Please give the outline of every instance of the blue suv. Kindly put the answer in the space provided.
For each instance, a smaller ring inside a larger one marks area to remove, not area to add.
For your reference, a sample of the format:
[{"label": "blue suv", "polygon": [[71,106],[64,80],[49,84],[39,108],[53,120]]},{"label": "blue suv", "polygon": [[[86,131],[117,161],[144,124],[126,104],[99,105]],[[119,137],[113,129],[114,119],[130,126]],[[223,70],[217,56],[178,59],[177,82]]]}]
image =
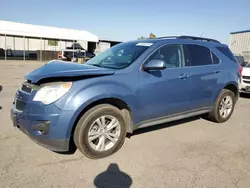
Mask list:
[{"label": "blue suv", "polygon": [[119,44],[98,55],[84,64],[71,63],[54,60],[24,76],[26,81],[17,92],[15,97],[11,115],[14,126],[21,130],[37,143],[51,150],[60,152],[69,150],[72,142],[85,155],[90,158],[102,158],[110,155],[117,151],[123,144],[127,133],[131,133],[137,129],[198,115],[207,114],[209,118],[215,122],[221,123],[227,121],[231,116],[238,98],[238,85],[241,72],[241,68],[232,53],[227,46],[215,40],[211,39],[188,36],[181,36],[177,37],[165,37],[153,39],[132,41]]}]

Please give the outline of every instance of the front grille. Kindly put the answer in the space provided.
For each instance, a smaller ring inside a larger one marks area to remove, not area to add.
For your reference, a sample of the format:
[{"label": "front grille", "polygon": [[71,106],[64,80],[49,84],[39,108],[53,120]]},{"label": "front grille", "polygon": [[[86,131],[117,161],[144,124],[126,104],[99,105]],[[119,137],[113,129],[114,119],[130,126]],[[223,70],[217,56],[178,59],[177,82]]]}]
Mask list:
[{"label": "front grille", "polygon": [[17,99],[15,105],[17,110],[22,111],[24,110],[25,106],[25,102],[21,101]]},{"label": "front grille", "polygon": [[250,76],[244,76],[241,78],[245,79],[249,79],[250,81]]},{"label": "front grille", "polygon": [[243,80],[244,83],[250,84],[250,81]]},{"label": "front grille", "polygon": [[31,93],[32,90],[31,87],[30,87],[26,84],[24,83],[22,86],[21,90],[28,93]]}]

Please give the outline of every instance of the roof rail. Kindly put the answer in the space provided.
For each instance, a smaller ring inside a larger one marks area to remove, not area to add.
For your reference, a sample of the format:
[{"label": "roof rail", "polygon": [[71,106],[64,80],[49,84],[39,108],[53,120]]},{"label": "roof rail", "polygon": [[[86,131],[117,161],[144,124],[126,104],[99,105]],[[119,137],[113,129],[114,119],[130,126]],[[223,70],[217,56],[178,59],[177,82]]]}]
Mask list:
[{"label": "roof rail", "polygon": [[161,37],[157,37],[156,39],[169,39],[174,38],[175,39],[179,37],[180,36],[165,36]]},{"label": "roof rail", "polygon": [[156,39],[182,39],[197,40],[211,42],[213,42],[220,43],[220,42],[214,39],[200,37],[190,36],[165,36],[161,37],[157,37]]},{"label": "roof rail", "polygon": [[200,37],[190,36],[181,36],[177,37],[180,39],[184,39],[197,40],[205,41],[209,42],[213,42],[220,43],[218,40],[207,38]]}]

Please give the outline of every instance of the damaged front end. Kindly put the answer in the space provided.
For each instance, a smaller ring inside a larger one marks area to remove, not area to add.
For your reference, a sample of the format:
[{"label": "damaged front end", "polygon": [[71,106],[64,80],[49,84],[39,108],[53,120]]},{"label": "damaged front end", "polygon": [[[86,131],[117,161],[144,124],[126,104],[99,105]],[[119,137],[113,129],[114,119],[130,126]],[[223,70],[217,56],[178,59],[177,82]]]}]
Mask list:
[{"label": "damaged front end", "polygon": [[[74,117],[76,109],[64,109],[64,106],[68,103],[72,103],[70,101],[82,88],[83,83],[81,80],[97,77],[115,74],[113,70],[87,65],[76,64],[57,61],[53,61],[25,75],[25,79],[27,80],[16,93],[11,111],[11,118],[14,126],[22,131],[37,143],[49,149],[56,151],[68,151],[69,147],[70,135],[68,132],[70,124],[72,127],[72,118]],[[77,105],[73,101],[74,105]]]}]

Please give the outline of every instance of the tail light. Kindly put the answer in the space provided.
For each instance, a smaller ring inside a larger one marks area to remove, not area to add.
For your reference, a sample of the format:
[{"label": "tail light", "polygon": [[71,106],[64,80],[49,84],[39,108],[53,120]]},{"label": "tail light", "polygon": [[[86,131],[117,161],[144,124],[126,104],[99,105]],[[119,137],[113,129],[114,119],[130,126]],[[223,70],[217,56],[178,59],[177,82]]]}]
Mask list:
[{"label": "tail light", "polygon": [[239,70],[239,75],[242,76],[242,70],[243,70],[242,66],[239,66],[238,72]]}]

